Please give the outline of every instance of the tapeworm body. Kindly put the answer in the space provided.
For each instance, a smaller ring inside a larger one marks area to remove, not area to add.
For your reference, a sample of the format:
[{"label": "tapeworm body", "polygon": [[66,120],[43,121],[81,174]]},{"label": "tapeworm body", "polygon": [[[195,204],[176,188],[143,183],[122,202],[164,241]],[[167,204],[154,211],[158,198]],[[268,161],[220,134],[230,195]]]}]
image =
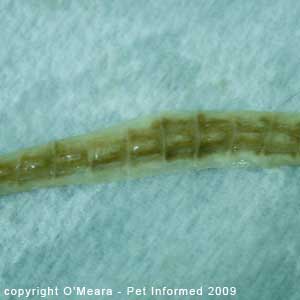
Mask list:
[{"label": "tapeworm body", "polygon": [[106,129],[89,134],[56,141],[40,146],[26,149],[0,157],[0,194],[26,191],[37,188],[73,184],[80,184],[105,182],[129,178],[135,178],[167,172],[190,168],[210,168],[230,166],[244,166],[273,167],[285,165],[300,165],[300,113],[280,113],[247,111],[241,112],[211,112],[177,113],[166,113],[159,116],[130,121],[110,129]]}]

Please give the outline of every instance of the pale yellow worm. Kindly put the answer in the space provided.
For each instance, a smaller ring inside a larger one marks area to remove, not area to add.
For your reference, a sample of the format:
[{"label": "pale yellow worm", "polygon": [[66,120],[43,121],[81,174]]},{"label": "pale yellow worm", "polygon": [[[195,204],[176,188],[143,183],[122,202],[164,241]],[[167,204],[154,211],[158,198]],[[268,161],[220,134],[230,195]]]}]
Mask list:
[{"label": "pale yellow worm", "polygon": [[135,178],[167,172],[193,168],[217,168],[229,166],[241,166],[274,167],[286,165],[300,165],[300,113],[281,113],[248,111],[232,112],[209,112],[184,112],[164,113],[158,116],[144,118],[127,122],[111,128],[84,135],[69,138],[8,154],[0,157],[0,194],[5,194],[30,190],[38,188],[72,184],[84,184],[106,182],[123,179]]}]

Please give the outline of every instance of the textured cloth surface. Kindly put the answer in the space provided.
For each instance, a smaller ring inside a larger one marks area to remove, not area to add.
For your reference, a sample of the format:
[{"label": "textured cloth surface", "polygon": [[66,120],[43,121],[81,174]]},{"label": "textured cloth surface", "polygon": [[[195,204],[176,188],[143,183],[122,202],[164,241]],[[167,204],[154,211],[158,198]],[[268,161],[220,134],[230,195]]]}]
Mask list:
[{"label": "textured cloth surface", "polygon": [[[300,111],[300,73],[299,64],[300,34],[300,3],[295,1],[101,1],[3,1],[0,6],[0,154],[72,135],[88,132],[139,116],[171,110],[193,110],[212,109],[225,110],[244,109],[288,111]],[[299,197],[300,168],[283,168],[271,170],[239,170],[233,169],[197,171],[158,176],[139,180],[91,186],[75,186],[43,190],[1,197],[0,202],[0,299],[16,299],[3,296],[3,288],[66,286],[106,287],[125,292],[106,299],[165,299],[164,297],[136,296],[127,297],[125,293],[127,286],[185,287],[190,288],[213,286],[237,286],[239,296],[232,299],[296,300],[300,298],[300,206]],[[224,297],[206,297],[202,299],[228,299]],[[84,299],[99,299],[91,296]],[[66,299],[62,296],[54,299]]]}]

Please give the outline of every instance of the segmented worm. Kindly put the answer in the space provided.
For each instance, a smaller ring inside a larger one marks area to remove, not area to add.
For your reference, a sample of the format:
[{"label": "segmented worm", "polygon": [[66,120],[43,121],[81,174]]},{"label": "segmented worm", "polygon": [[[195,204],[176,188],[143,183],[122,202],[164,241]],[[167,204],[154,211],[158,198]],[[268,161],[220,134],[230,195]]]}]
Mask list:
[{"label": "segmented worm", "polygon": [[300,161],[300,113],[281,113],[248,111],[240,112],[210,112],[193,112],[165,113],[155,117],[150,117],[127,122],[113,128],[52,142],[45,145],[26,149],[6,155],[0,156],[0,194],[26,191],[37,188],[73,184],[82,184],[104,182],[122,179],[133,178],[191,168],[215,168],[229,166],[242,166],[275,167],[285,165],[298,165]]}]

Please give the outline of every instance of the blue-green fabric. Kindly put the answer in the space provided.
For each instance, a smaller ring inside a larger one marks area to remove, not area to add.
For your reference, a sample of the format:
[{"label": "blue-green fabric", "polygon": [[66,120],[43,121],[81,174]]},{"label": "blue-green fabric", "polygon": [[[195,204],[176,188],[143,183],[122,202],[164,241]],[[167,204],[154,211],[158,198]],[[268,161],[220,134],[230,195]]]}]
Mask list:
[{"label": "blue-green fabric", "polygon": [[[0,4],[0,154],[72,135],[88,132],[139,116],[171,110],[227,110],[244,109],[288,111],[300,111],[300,70],[299,66],[300,32],[300,1],[168,1],[112,1],[14,1],[2,0]],[[70,297],[63,295],[46,299],[230,299],[300,300],[300,168],[283,168],[271,170],[238,170],[234,169],[195,171],[103,185],[56,188],[0,197],[0,299],[18,299],[4,295],[4,288],[66,287],[111,288],[115,293],[109,297],[102,296]],[[179,297],[125,296],[128,285],[138,288],[148,287],[193,288],[213,286],[233,286],[237,288],[238,295],[234,297],[206,296],[196,298],[191,296]],[[36,295],[30,299],[42,299]]]}]

